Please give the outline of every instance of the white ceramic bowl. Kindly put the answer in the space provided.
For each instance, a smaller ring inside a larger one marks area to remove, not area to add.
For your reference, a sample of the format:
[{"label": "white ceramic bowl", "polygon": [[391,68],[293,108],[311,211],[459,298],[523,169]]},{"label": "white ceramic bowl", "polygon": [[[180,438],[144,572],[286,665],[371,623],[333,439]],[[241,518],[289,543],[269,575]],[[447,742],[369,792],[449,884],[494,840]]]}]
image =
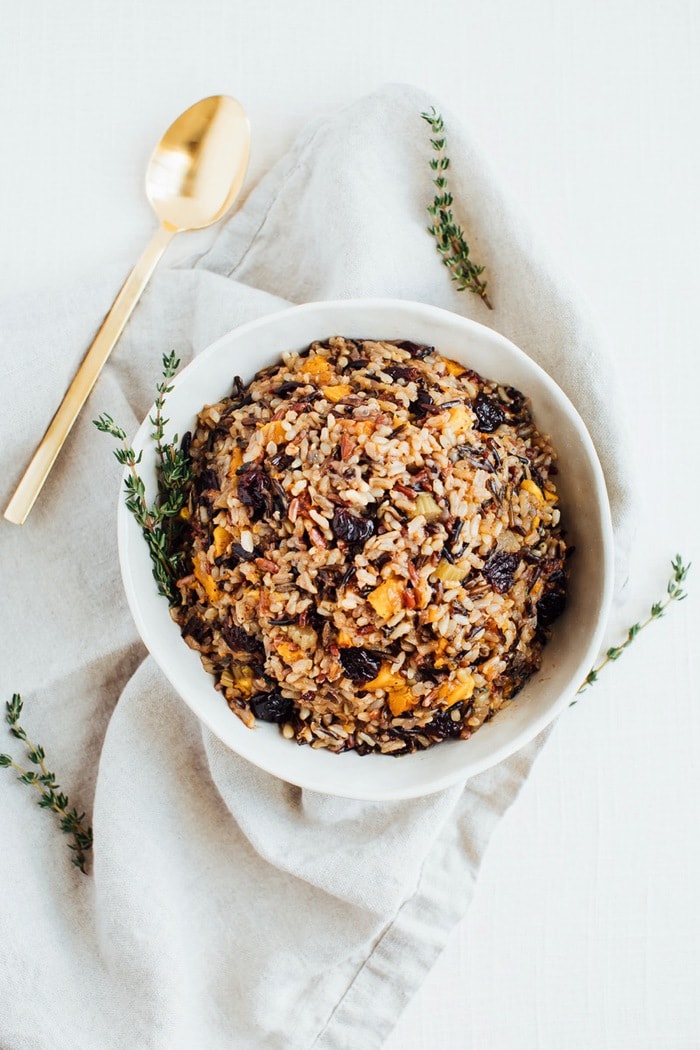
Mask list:
[{"label": "white ceramic bowl", "polygon": [[[314,340],[336,335],[363,338],[402,339],[434,345],[444,354],[490,378],[518,388],[530,397],[537,426],[551,439],[558,456],[558,488],[568,540],[577,550],[570,563],[570,595],[565,613],[555,625],[553,638],[545,648],[542,666],[511,704],[467,741],[445,741],[428,750],[394,758],[384,755],[335,754],[285,740],[276,725],[261,724],[250,730],[232,713],[201,664],[199,654],[186,646],[153,582],[148,551],[136,523],[120,502],[118,518],[120,561],[127,596],[140,636],[175,689],[194,712],[227,746],[259,767],[295,785],[338,796],[376,800],[400,799],[428,794],[476,774],[502,760],[533,739],[571,700],[599,649],[612,589],[613,541],[605,483],[593,444],[577,411],[551,378],[506,338],[479,324],[434,307],[397,300],[359,300],[316,303],[295,307],[239,327],[207,348],[176,378],[167,405],[170,434],[191,429],[199,409],[228,395],[236,373],[247,383],[256,371],[276,361],[283,350],[301,350]],[[143,449],[142,474],[150,495],[155,489],[154,456],[147,419],[135,437],[135,449]]]}]

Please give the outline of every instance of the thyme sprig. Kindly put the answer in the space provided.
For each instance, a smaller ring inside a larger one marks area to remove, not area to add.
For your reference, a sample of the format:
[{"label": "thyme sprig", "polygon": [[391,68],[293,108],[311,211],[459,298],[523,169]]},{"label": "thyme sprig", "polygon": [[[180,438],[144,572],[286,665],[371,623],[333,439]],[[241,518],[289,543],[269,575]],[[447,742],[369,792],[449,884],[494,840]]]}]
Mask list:
[{"label": "thyme sprig", "polygon": [[59,826],[64,833],[73,837],[69,847],[74,853],[72,863],[86,874],[87,853],[93,848],[93,832],[91,827],[85,823],[85,813],[80,813],[74,808],[69,808],[69,799],[61,790],[54,773],[47,768],[44,748],[30,740],[19,721],[22,712],[23,704],[20,694],[15,693],[6,704],[5,719],[13,736],[25,744],[29,761],[38,767],[39,772],[26,768],[18,763],[8,754],[0,754],[0,767],[11,768],[17,771],[19,781],[36,789],[39,793],[38,805],[55,813],[59,818]]},{"label": "thyme sprig", "polygon": [[[692,563],[685,564],[679,553],[672,561],[672,574],[668,582],[665,597],[652,605],[648,616],[642,621],[633,624],[628,630],[627,637],[620,645],[611,647],[607,651],[602,661],[596,666],[592,668],[577,692],[577,696],[583,693],[585,689],[596,682],[601,671],[611,662],[616,661],[648,625],[664,616],[669,606],[674,602],[683,600],[688,596],[681,586],[686,579]],[[570,706],[578,702],[574,700]]]},{"label": "thyme sprig", "polygon": [[178,438],[176,434],[171,443],[164,441],[165,428],[170,421],[163,416],[166,398],[173,388],[169,381],[173,378],[180,363],[173,350],[169,355],[163,355],[163,381],[157,385],[157,396],[155,402],[155,416],[149,416],[149,420],[154,428],[152,435],[159,460],[158,484],[161,501],[159,508],[167,519],[172,519],[181,511],[187,499],[188,485],[192,478],[191,464],[186,450],[177,446]]},{"label": "thyme sprig", "polygon": [[478,295],[489,309],[494,309],[487,293],[487,283],[481,277],[485,269],[470,258],[470,250],[463,228],[455,221],[451,210],[454,200],[448,185],[447,171],[450,165],[446,150],[446,137],[443,117],[432,107],[430,111],[421,113],[421,117],[428,123],[434,136],[430,140],[436,155],[428,161],[434,174],[433,182],[437,190],[432,203],[427,209],[434,222],[426,228],[436,241],[436,248],[459,291],[467,289]]},{"label": "thyme sprig", "polygon": [[175,581],[182,575],[182,553],[175,551],[177,534],[182,524],[181,512],[187,501],[192,472],[186,448],[178,445],[177,434],[170,443],[165,440],[165,428],[170,421],[164,417],[166,398],[173,388],[170,382],[179,367],[180,362],[173,351],[162,358],[163,380],[158,384],[154,415],[149,416],[158,460],[157,464],[158,494],[150,508],[146,499],[145,486],[137,468],[142,458],[128,443],[125,431],[106,412],[93,422],[99,431],[109,434],[121,444],[114,452],[117,461],[129,471],[124,480],[125,505],[138,524],[147,543],[152,563],[152,572],[160,594],[173,606],[180,600]]}]

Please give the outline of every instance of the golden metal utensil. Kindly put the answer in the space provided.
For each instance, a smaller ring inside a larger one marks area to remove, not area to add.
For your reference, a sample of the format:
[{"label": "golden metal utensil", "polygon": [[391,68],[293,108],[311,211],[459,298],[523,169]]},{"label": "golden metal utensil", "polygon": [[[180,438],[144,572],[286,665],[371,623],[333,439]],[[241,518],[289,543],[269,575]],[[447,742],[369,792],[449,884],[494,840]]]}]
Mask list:
[{"label": "golden metal utensil", "polygon": [[201,229],[218,222],[231,207],[243,184],[249,156],[250,132],[246,114],[238,102],[229,96],[211,96],[200,101],[181,114],[167,130],[152,154],[146,174],[146,195],[160,222],[160,226],[138,262],[127,278],[91,345],[5,511],[5,519],[16,524],[24,523],[77,417],[164,251],[176,233]]}]

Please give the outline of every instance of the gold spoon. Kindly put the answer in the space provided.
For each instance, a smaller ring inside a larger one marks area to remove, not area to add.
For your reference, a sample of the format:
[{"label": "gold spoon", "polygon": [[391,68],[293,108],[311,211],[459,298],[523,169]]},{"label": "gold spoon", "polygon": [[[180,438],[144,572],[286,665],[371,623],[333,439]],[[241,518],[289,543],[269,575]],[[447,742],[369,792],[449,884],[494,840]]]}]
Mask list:
[{"label": "gold spoon", "polygon": [[4,513],[5,519],[16,524],[24,523],[75,421],[164,251],[176,233],[201,229],[218,222],[231,207],[242,186],[249,158],[250,131],[246,114],[238,102],[229,96],[212,96],[197,102],[178,117],[165,133],[152,154],[146,173],[146,195],[161,224],[121,289],[92,343]]}]

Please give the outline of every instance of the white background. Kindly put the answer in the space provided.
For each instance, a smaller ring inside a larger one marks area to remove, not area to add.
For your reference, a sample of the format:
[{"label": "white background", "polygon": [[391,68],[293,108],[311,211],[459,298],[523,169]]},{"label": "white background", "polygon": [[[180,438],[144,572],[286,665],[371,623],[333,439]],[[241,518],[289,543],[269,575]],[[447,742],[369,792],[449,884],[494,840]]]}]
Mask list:
[{"label": "white background", "polygon": [[700,379],[697,307],[700,284],[700,5],[694,0],[532,0],[352,1],[119,0],[0,4],[0,105],[2,109],[0,274],[2,295],[62,282],[104,263],[132,264],[151,233],[153,221],[142,194],[142,173],[153,143],[174,116],[198,97],[230,92],[245,104],[254,129],[250,188],[306,122],[391,79],[424,85],[427,104],[442,100],[470,127],[607,330],[623,381],[622,411],[632,425],[641,493],[637,544],[623,609],[615,614],[610,640],[664,592],[670,560],[677,550],[698,563],[688,582],[690,597],[649,630],[558,725],[526,788],[493,837],[470,913],[387,1043],[388,1050],[685,1050],[700,1047],[700,667],[699,443],[696,435]]}]

